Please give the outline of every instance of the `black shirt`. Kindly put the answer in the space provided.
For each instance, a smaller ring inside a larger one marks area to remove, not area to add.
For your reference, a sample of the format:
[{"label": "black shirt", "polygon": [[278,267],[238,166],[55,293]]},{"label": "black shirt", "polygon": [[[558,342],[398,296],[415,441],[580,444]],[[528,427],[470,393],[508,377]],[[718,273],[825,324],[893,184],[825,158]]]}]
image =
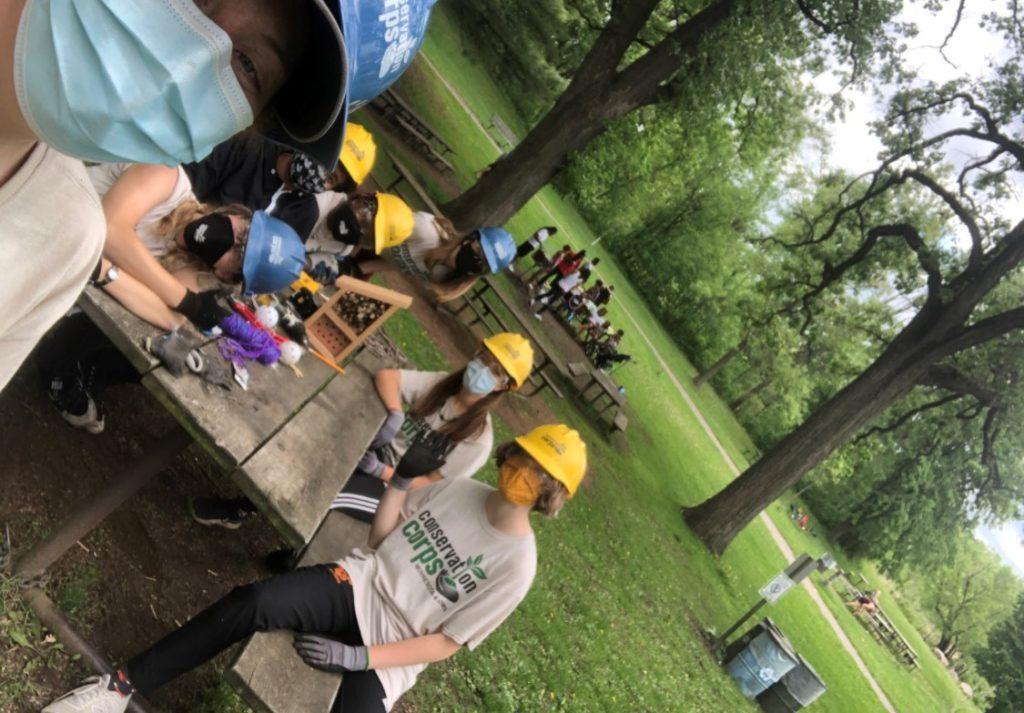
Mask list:
[{"label": "black shirt", "polygon": [[[193,191],[199,201],[216,205],[241,204],[253,210],[266,210],[284,183],[277,173],[277,160],[284,148],[266,139],[244,136],[230,139],[218,145],[211,154],[200,162],[185,164],[183,168],[191,181]],[[320,215],[315,196],[293,192],[282,192],[278,197],[271,215],[289,224],[304,242],[308,239]]]}]

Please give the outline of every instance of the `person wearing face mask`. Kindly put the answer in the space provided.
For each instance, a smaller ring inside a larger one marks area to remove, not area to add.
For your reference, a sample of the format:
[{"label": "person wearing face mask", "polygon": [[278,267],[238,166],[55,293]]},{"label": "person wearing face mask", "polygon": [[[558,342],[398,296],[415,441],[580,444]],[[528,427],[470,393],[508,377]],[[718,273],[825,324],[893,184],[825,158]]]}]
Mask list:
[{"label": "person wearing face mask", "polygon": [[501,227],[484,227],[474,230],[459,239],[454,227],[445,217],[417,211],[414,215],[414,227],[409,239],[404,244],[383,252],[380,259],[367,259],[359,262],[359,268],[365,273],[371,274],[396,270],[409,275],[415,275],[427,283],[438,302],[446,302],[462,295],[483,275],[499,273],[516,259],[516,245],[511,235]]},{"label": "person wearing face mask", "polygon": [[[437,461],[422,480],[423,484],[443,479],[471,477],[486,461],[493,444],[493,429],[490,413],[505,394],[523,386],[533,369],[533,350],[529,342],[519,334],[501,333],[485,339],[474,358],[462,369],[450,373],[386,369],[375,374],[375,387],[388,412],[387,418],[346,485],[331,506],[365,521],[370,520],[399,460],[415,440],[430,445],[430,453]],[[222,499],[200,498],[192,502],[193,517],[201,524],[236,529],[256,508],[246,499]],[[285,568],[292,551],[278,551],[269,557],[275,568]]]},{"label": "person wearing face mask", "polygon": [[532,511],[553,518],[578,490],[587,470],[587,447],[576,431],[564,425],[544,425],[497,448],[499,476],[498,488],[467,478],[440,482],[415,490],[400,461],[374,520],[366,548],[354,550],[335,562],[300,569],[237,588],[112,673],[95,677],[43,709],[43,713],[123,713],[134,694],[146,695],[259,630],[293,630],[295,652],[312,668],[340,675],[339,688],[331,713],[383,713],[390,710],[429,664],[449,658],[463,647],[474,650],[512,614],[530,590],[537,568],[536,541],[530,519]]},{"label": "person wearing face mask", "polygon": [[[78,161],[159,163],[169,166],[202,160],[216,145],[254,124],[270,139],[307,153],[323,165],[332,165],[340,151],[348,112],[373,98],[397,79],[411,62],[423,40],[434,0],[413,0],[402,10],[382,11],[374,0],[307,0],[286,3],[263,0],[168,0],[154,4],[125,0],[7,0],[0,4],[0,235],[5,240],[0,256],[0,270],[7,276],[0,287],[0,385],[1,389],[46,329],[69,308],[96,267],[104,240],[101,207]],[[61,196],[61,210],[53,210],[53,195]]]},{"label": "person wearing face mask", "polygon": [[375,164],[377,148],[373,136],[362,126],[350,122],[346,127],[344,144],[332,172],[307,154],[288,149],[270,140],[247,136],[237,137],[221,144],[204,160],[183,166],[194,193],[200,201],[222,205],[237,203],[256,211],[262,209],[292,226],[304,242],[309,238],[320,216],[317,196],[327,192],[351,193],[356,190],[369,174]]},{"label": "person wearing face mask", "polygon": [[363,275],[357,262],[382,253],[401,245],[408,240],[415,231],[415,215],[407,204],[398,196],[380,192],[373,194],[356,192],[351,194],[333,194],[329,201],[316,200],[321,204],[320,217],[310,239],[306,244],[310,275],[324,284],[332,284],[339,274]]}]

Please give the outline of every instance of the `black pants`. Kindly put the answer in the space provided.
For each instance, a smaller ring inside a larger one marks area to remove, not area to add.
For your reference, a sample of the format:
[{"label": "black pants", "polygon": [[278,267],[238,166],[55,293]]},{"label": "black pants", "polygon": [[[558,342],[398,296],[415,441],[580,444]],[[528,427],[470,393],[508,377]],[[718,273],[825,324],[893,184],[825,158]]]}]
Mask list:
[{"label": "black pants", "polygon": [[[125,673],[137,690],[144,695],[198,666],[233,644],[258,631],[287,629],[299,632],[332,635],[348,645],[363,645],[356,618],[351,584],[337,579],[332,571],[335,565],[319,565],[300,569],[259,582],[238,587],[125,665]],[[374,671],[346,673],[331,713],[380,713],[385,711],[383,700],[385,693],[379,678]]]},{"label": "black pants", "polygon": [[549,309],[556,310],[560,305],[566,294],[558,285],[554,285],[547,291],[537,295],[534,299],[541,303],[539,309],[535,310],[535,314],[540,314]]},{"label": "black pants", "polygon": [[34,356],[43,386],[60,409],[76,415],[85,414],[89,397],[98,400],[107,386],[125,383],[138,383],[139,374],[128,360],[84,313],[77,313],[61,320],[44,338],[37,349]]}]

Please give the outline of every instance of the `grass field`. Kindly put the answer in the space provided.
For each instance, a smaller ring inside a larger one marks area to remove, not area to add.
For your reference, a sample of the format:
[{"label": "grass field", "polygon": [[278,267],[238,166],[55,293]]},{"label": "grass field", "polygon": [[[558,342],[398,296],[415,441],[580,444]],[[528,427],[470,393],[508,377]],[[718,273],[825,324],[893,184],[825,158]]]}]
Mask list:
[{"label": "grass field", "polygon": [[[638,360],[615,374],[626,388],[633,416],[624,443],[612,444],[572,402],[551,400],[553,411],[582,431],[591,448],[592,472],[589,483],[560,519],[540,524],[538,535],[541,563],[532,593],[510,621],[477,652],[460,654],[450,663],[430,669],[408,698],[416,710],[619,710],[628,705],[637,710],[721,711],[750,709],[703,648],[698,628],[722,630],[756,599],[756,590],[785,564],[761,523],[750,526],[719,561],[710,556],[679,520],[679,505],[696,502],[716,491],[732,477],[723,459],[683,400],[674,393],[649,347],[635,335],[634,319],[680,381],[687,385],[695,370],[652,317],[579,214],[548,187],[506,225],[519,237],[553,221],[568,241],[602,258],[599,275],[617,286],[611,319],[628,330],[625,348]],[[825,597],[893,704],[901,711],[973,710],[889,597],[885,607],[921,655],[923,668],[912,673],[872,640],[831,591],[823,587]],[[796,589],[769,612],[828,683],[830,691],[811,708],[816,711],[877,711],[882,707],[805,592]],[[401,85],[402,92],[456,149],[456,182],[463,187],[500,154],[427,64],[419,61]],[[511,106],[465,45],[458,25],[441,4],[437,9],[423,51],[431,66],[443,74],[483,124],[495,113],[517,130],[524,129]],[[743,468],[754,446],[713,390],[690,393],[734,461]],[[416,363],[440,366],[443,362],[413,319],[402,319],[389,328]],[[818,554],[827,546],[796,529],[778,503],[770,513],[796,550]],[[493,468],[480,477],[493,481]],[[510,435],[499,423],[499,437]]]}]

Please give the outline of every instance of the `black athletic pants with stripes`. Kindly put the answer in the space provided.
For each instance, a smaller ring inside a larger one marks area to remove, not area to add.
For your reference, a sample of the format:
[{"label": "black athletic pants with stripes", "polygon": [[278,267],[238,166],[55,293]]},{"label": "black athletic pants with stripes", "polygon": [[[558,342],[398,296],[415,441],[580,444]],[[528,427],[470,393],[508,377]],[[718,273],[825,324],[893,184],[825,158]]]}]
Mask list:
[{"label": "black athletic pants with stripes", "polygon": [[[300,569],[237,588],[125,665],[124,671],[133,686],[144,695],[200,665],[230,646],[256,632],[281,629],[328,635],[350,645],[363,645],[356,618],[351,584],[334,575],[334,565],[319,565]],[[385,693],[377,673],[371,671],[345,673],[340,690],[331,709],[331,713],[383,713]]]}]

